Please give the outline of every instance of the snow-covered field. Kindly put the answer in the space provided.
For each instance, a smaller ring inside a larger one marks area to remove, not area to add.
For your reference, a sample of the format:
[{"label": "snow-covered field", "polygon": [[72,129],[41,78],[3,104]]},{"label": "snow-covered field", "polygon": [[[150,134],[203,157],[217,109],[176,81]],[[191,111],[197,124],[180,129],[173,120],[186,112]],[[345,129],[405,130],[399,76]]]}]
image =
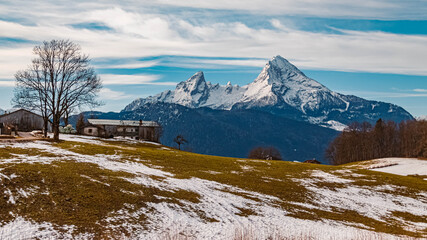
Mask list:
[{"label": "snow-covered field", "polygon": [[[129,214],[126,207],[114,213],[106,221],[111,223],[111,229],[126,229],[132,232],[131,238],[150,239],[162,239],[166,238],[181,239],[232,239],[241,231],[252,231],[257,239],[265,239],[269,236],[282,236],[291,238],[305,236],[311,239],[399,239],[398,236],[374,232],[361,224],[327,219],[309,220],[291,216],[289,211],[280,207],[280,202],[287,201],[297,206],[302,206],[306,209],[320,210],[324,211],[349,210],[378,221],[385,221],[392,211],[404,212],[416,216],[427,216],[427,193],[419,194],[415,197],[397,196],[391,192],[399,186],[383,185],[370,188],[351,184],[357,180],[363,179],[364,175],[354,173],[350,170],[338,170],[332,173],[319,170],[310,170],[309,178],[289,179],[301,184],[315,195],[312,203],[303,203],[243,189],[235,186],[195,177],[187,178],[176,178],[174,174],[153,165],[148,161],[143,159],[136,161],[124,160],[119,153],[111,155],[97,154],[93,155],[81,154],[55,146],[47,142],[37,141],[22,143],[0,143],[0,149],[6,147],[29,149],[36,149],[56,155],[55,157],[47,156],[31,156],[24,154],[14,154],[12,158],[2,159],[0,165],[0,179],[13,179],[14,176],[8,176],[2,173],[2,164],[37,163],[49,164],[55,161],[72,161],[97,164],[100,168],[131,173],[136,177],[123,178],[132,183],[162,190],[176,192],[182,190],[199,194],[199,202],[189,202],[183,201],[179,204],[169,201],[151,202],[147,203],[148,207]],[[67,238],[89,238],[94,236],[85,234],[71,235],[75,226],[61,226],[68,231],[61,233],[48,222],[38,223],[17,214],[15,220],[10,222],[0,222],[0,239],[33,238],[56,238],[60,236]],[[425,174],[426,162],[411,159],[388,159],[391,163],[399,165],[375,169],[375,170],[400,174]],[[97,138],[61,135],[62,139],[88,144],[105,145],[105,143]],[[420,232],[427,230],[427,221],[421,222],[405,221],[405,231]],[[139,226],[126,221],[140,215],[148,216],[148,226]],[[337,184],[338,188],[319,187],[317,183]],[[21,196],[27,194],[36,194],[34,189],[22,189]],[[4,193],[10,201],[15,201],[16,196],[9,191]],[[242,209],[249,209],[257,214],[241,215]],[[243,163],[242,171],[256,171]],[[267,176],[263,181],[278,181]],[[117,220],[122,220],[119,225],[113,225]],[[221,172],[212,171],[213,176]],[[171,150],[164,147],[160,150]],[[215,219],[210,221],[205,219]]]},{"label": "snow-covered field", "polygon": [[[373,164],[367,168],[372,170],[406,176],[409,175],[418,175],[427,176],[427,160],[424,160],[412,158],[385,158],[381,159],[375,159]],[[423,179],[427,180],[427,177]]]}]

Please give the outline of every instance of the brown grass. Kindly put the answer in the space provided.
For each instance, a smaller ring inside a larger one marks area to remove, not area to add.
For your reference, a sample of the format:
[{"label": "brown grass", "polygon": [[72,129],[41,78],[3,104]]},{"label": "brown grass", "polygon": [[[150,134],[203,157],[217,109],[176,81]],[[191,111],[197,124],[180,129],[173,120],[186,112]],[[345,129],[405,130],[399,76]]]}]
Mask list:
[{"label": "brown grass", "polygon": [[[385,233],[400,234],[417,237],[424,236],[427,232],[412,232],[404,230],[404,223],[396,221],[379,221],[362,215],[355,211],[340,209],[321,210],[306,208],[291,202],[306,203],[316,205],[314,192],[309,191],[300,180],[311,177],[312,170],[319,170],[352,180],[351,185],[369,189],[377,186],[390,185],[399,187],[392,194],[399,196],[417,197],[419,193],[427,191],[427,183],[420,178],[395,175],[354,168],[350,166],[332,166],[276,161],[250,160],[211,156],[179,151],[175,149],[165,150],[159,146],[151,144],[107,141],[108,145],[102,145],[64,141],[51,143],[55,146],[81,154],[90,155],[100,154],[109,155],[122,155],[121,161],[129,161],[138,162],[174,174],[175,178],[189,179],[193,177],[213,181],[251,191],[276,197],[281,200],[273,204],[287,211],[291,217],[310,220],[332,220],[345,224],[363,226],[367,229]],[[25,198],[20,196],[15,205],[8,204],[6,199],[0,199],[0,219],[7,222],[14,218],[10,213],[21,215],[38,222],[48,221],[59,227],[66,224],[75,225],[78,232],[87,232],[97,234],[105,233],[130,236],[131,232],[120,229],[108,229],[104,220],[126,206],[130,206],[128,211],[133,212],[146,207],[148,203],[169,202],[181,206],[188,211],[194,211],[204,222],[214,222],[218,220],[207,217],[204,213],[187,206],[200,201],[200,194],[183,190],[175,191],[167,191],[128,182],[123,178],[134,178],[132,174],[101,169],[98,165],[71,161],[56,161],[49,165],[38,163],[1,164],[2,173],[8,176],[15,174],[17,178],[0,180],[0,193],[8,189],[15,195],[19,196],[18,189],[39,188],[38,193],[46,192],[50,194],[36,194]],[[0,150],[0,159],[10,158],[15,154],[55,157],[55,155],[35,149],[20,149],[7,147]],[[319,188],[326,188],[335,190],[347,187],[348,185],[318,181],[314,184]],[[404,213],[395,213],[391,219],[403,219],[407,221],[421,220]],[[223,189],[225,191],[262,203],[260,199],[241,192]],[[258,214],[249,208],[241,208],[239,214],[244,217]],[[337,173],[337,170],[345,170],[362,175],[364,177],[353,178],[351,174]],[[146,220],[143,215],[132,221],[143,226]],[[182,233],[165,239],[181,239]],[[251,236],[250,232],[241,236]],[[311,237],[308,233],[301,237]],[[211,170],[218,174],[210,174]],[[120,221],[113,224],[121,225]],[[163,180],[152,177],[157,181]],[[269,181],[264,180],[267,176]]]}]

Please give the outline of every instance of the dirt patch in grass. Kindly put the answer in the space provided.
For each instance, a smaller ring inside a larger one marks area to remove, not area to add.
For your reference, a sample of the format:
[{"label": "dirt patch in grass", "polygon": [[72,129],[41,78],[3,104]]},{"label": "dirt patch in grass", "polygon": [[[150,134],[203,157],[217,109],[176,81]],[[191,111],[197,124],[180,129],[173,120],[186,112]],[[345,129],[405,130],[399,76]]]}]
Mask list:
[{"label": "dirt patch in grass", "polygon": [[247,217],[253,215],[258,215],[257,212],[252,209],[248,208],[243,208],[235,207],[241,212],[237,213],[236,214],[236,215],[243,216],[243,217]]},{"label": "dirt patch in grass", "polygon": [[397,217],[399,217],[407,221],[416,222],[420,222],[425,223],[427,218],[427,215],[424,215],[420,216],[405,212],[397,211],[393,211],[392,214],[393,215]]},{"label": "dirt patch in grass", "polygon": [[427,179],[427,175],[424,175],[415,174],[411,175],[407,175],[410,177],[414,177],[416,178],[423,179],[421,180]]}]

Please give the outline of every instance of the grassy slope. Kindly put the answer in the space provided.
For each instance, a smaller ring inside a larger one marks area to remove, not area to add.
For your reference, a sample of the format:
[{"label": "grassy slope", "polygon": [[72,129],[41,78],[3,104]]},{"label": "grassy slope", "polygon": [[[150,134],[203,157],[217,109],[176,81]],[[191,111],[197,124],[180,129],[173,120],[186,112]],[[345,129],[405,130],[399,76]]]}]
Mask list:
[{"label": "grassy slope", "polygon": [[[109,155],[122,155],[117,161],[133,161],[174,174],[175,178],[187,179],[194,177],[238,187],[246,190],[274,196],[279,199],[274,204],[286,210],[292,217],[313,220],[333,220],[380,232],[418,237],[427,235],[427,229],[418,232],[405,229],[405,221],[425,223],[426,216],[418,216],[404,212],[394,211],[383,221],[362,215],[356,211],[336,208],[328,209],[318,209],[308,208],[306,204],[317,205],[315,194],[303,184],[305,178],[311,178],[311,172],[319,170],[346,179],[351,179],[353,183],[333,183],[326,181],[315,181],[316,187],[336,191],[349,185],[370,189],[386,185],[396,186],[395,190],[379,190],[399,196],[405,196],[416,198],[420,194],[427,192],[427,182],[415,177],[400,176],[360,169],[350,166],[330,166],[277,161],[248,160],[202,155],[174,150],[166,150],[158,146],[149,144],[107,141],[102,145],[64,141],[53,145],[79,154],[90,155],[102,154]],[[37,222],[51,222],[55,226],[76,225],[76,233],[111,234],[130,234],[122,229],[109,229],[106,218],[114,216],[115,212],[125,208],[130,214],[142,208],[147,208],[147,203],[172,202],[181,205],[191,202],[198,203],[200,197],[198,193],[183,190],[171,191],[137,184],[124,180],[135,176],[128,172],[103,169],[98,164],[66,161],[62,158],[49,165],[40,163],[0,163],[0,192],[12,192],[15,197],[12,204],[9,197],[0,198],[0,218],[3,224],[11,220],[18,215]],[[0,159],[10,159],[16,154],[54,158],[60,156],[38,149],[24,149],[7,147],[0,150]],[[242,208],[239,214],[243,216],[258,214],[249,208]],[[144,214],[136,218],[125,220],[137,224],[144,224]],[[201,212],[195,213],[209,223],[219,220],[207,217]],[[248,197],[245,192],[233,192],[233,194]],[[162,181],[161,177],[151,176],[155,181]],[[22,189],[26,190],[27,194],[21,194]],[[362,177],[355,177],[351,174],[357,174]]]}]

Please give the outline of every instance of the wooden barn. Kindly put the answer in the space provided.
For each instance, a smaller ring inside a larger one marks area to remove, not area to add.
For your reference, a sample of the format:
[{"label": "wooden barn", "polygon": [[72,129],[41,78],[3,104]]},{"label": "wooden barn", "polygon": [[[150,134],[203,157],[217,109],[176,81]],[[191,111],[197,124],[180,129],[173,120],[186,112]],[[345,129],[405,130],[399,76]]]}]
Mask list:
[{"label": "wooden barn", "polygon": [[97,119],[88,119],[88,124],[83,130],[83,134],[93,136],[109,138],[116,137],[128,137],[134,139],[141,140],[145,140],[155,142],[159,142],[160,138],[161,129],[160,125],[156,122],[152,121],[143,121],[119,120]]},{"label": "wooden barn", "polygon": [[[43,130],[44,124],[43,117],[39,115],[24,109],[20,109],[15,111],[1,115],[0,116],[0,134],[15,135],[18,131],[25,132],[29,132],[35,130]],[[50,131],[50,123],[48,131]]]}]

